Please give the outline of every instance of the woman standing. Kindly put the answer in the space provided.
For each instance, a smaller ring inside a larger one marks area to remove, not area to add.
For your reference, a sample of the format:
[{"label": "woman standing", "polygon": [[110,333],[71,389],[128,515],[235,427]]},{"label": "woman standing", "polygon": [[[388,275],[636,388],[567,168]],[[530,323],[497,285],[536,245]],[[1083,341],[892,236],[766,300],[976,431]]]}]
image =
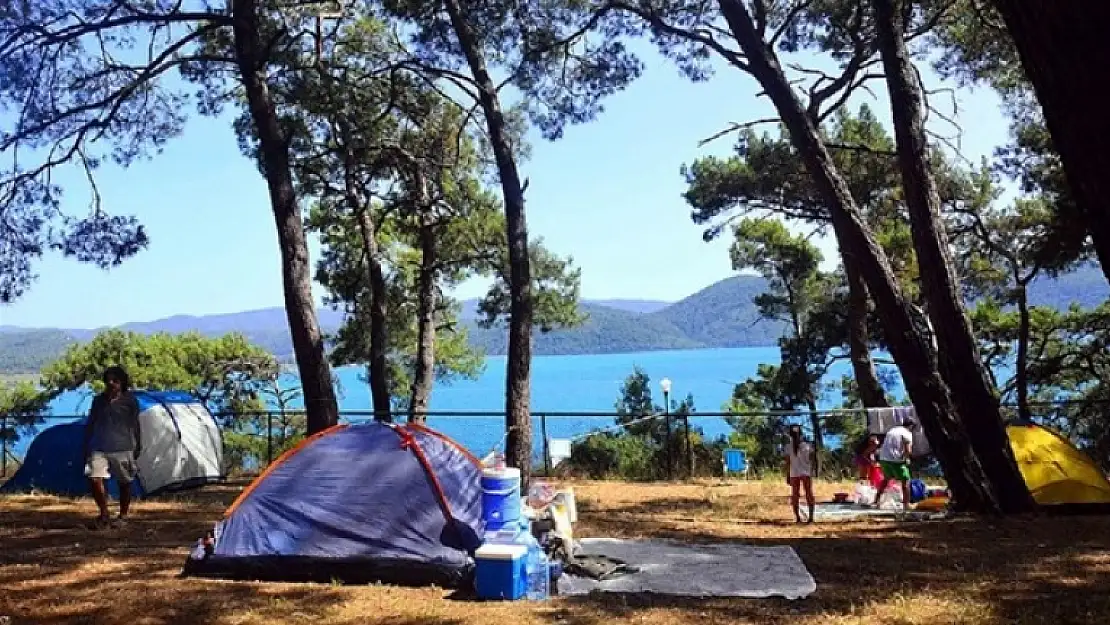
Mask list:
[{"label": "woman standing", "polygon": [[791,488],[791,505],[797,523],[802,523],[799,507],[799,490],[804,487],[809,514],[807,522],[814,523],[815,500],[812,488],[812,474],[814,463],[814,447],[803,439],[802,430],[799,425],[791,425],[788,430],[790,441],[785,458],[786,464],[787,481]]}]

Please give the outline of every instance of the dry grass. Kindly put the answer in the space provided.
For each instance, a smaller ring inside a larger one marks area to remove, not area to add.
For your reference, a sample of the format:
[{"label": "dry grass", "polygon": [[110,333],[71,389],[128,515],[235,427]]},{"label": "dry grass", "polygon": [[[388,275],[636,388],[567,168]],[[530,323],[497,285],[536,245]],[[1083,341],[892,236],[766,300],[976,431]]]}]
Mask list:
[{"label": "dry grass", "polygon": [[[452,598],[443,590],[213,582],[176,578],[191,543],[206,530],[237,491],[232,487],[211,488],[177,500],[140,503],[128,529],[94,533],[82,528],[95,510],[90,501],[35,497],[0,498],[0,614],[14,623],[166,624],[171,623],[379,623],[385,625],[452,625],[496,623],[548,623],[565,625],[798,623],[827,625],[1007,623],[1103,623],[1110,614],[1110,518],[1019,519],[996,523],[964,521],[898,524],[885,522],[793,525],[785,501],[785,486],[773,483],[704,483],[687,485],[578,484],[581,535],[657,536],[696,541],[741,541],[753,544],[789,544],[796,548],[818,581],[818,592],[807,600],[698,600],[606,595],[600,598],[558,599],[542,604],[480,603]],[[836,486],[824,485],[819,494],[828,497]]]}]

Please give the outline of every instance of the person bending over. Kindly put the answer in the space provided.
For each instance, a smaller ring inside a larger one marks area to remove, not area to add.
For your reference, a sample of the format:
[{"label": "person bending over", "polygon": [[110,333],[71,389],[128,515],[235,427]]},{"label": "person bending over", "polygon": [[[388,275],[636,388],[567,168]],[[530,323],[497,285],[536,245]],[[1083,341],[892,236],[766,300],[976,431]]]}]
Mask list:
[{"label": "person bending over", "polygon": [[810,523],[814,523],[815,500],[812,488],[812,477],[814,462],[814,447],[807,442],[803,440],[801,427],[797,425],[791,425],[788,431],[790,441],[786,456],[786,463],[787,481],[791,488],[791,505],[797,523],[802,523],[799,507],[799,490],[804,487],[809,514],[808,519]]},{"label": "person bending over", "polygon": [[[105,390],[94,398],[85,430],[84,445],[84,455],[90,488],[100,513],[93,526],[99,529],[110,525],[119,526],[125,523],[129,511],[132,493],[131,484],[138,474],[137,461],[141,452],[141,438],[138,403],[130,391],[129,377],[123,368],[115,366],[107,369],[103,375]],[[114,476],[119,487],[119,515],[115,522],[111,519],[108,506],[108,498],[105,481]]]},{"label": "person bending over", "polygon": [[908,512],[910,503],[910,488],[909,483],[911,479],[910,462],[912,455],[912,447],[913,435],[919,425],[911,418],[905,418],[901,425],[891,428],[886,434],[878,455],[883,475],[883,480],[879,488],[873,505],[877,507],[883,493],[892,481],[897,481],[901,484],[903,510]]}]

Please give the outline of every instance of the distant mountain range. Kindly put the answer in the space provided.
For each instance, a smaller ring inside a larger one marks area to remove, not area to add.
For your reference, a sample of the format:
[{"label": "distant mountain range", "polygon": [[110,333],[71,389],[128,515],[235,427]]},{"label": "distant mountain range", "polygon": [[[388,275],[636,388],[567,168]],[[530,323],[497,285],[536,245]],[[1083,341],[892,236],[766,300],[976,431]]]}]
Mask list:
[{"label": "distant mountain range", "polygon": [[[621,353],[673,349],[723,348],[773,345],[786,329],[781,323],[761,319],[753,300],[767,285],[761,277],[742,275],[724,279],[678,302],[618,299],[584,301],[579,305],[588,318],[581,327],[535,334],[534,351],[536,355]],[[125,323],[119,329],[144,333],[198,331],[209,336],[238,331],[282,360],[293,360],[285,310],[279,307],[235,313],[199,316],[180,315],[154,321]],[[0,373],[32,372],[58,356],[69,344],[89,340],[101,329],[35,329],[0,325]],[[1084,306],[1096,306],[1110,297],[1110,287],[1098,267],[1080,270],[1056,280],[1042,279],[1031,285],[1031,303],[1065,309],[1072,301]],[[476,324],[476,300],[464,301],[462,316],[472,343],[492,356],[506,353],[508,335],[503,327],[481,328]],[[341,324],[344,315],[328,308],[319,311],[322,330],[333,333]]]}]

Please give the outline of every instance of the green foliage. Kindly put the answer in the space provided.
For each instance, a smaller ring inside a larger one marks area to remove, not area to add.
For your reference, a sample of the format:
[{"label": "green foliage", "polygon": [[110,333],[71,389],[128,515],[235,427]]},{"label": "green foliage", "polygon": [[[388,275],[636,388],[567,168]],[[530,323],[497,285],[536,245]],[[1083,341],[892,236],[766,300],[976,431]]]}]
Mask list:
[{"label": "green foliage", "polygon": [[[179,60],[185,43],[169,32],[177,21],[166,17],[169,3],[114,0],[37,0],[33,2],[5,3],[0,11],[0,29],[5,35],[0,61],[0,108],[10,113],[0,123],[0,154],[22,156],[8,159],[0,168],[0,211],[5,225],[0,230],[0,304],[20,298],[37,278],[33,268],[47,250],[61,252],[62,256],[105,269],[116,267],[148,246],[148,234],[135,217],[108,214],[95,182],[96,170],[106,161],[125,167],[157,151],[182,130],[184,95],[160,84],[158,77],[168,73]],[[81,215],[67,214],[56,170],[75,166],[87,179],[94,208]],[[199,10],[191,13],[197,22],[217,15]]]},{"label": "green foliage", "polygon": [[621,394],[614,407],[617,414],[616,423],[625,426],[625,431],[635,436],[647,437],[658,449],[664,449],[668,443],[668,420],[659,416],[669,414],[671,418],[671,439],[676,440],[682,438],[674,430],[677,423],[681,423],[681,419],[694,411],[693,398],[690,394],[680,402],[670,399],[670,406],[664,406],[653,402],[650,377],[637,365],[621,387]]},{"label": "green foliage", "polygon": [[[688,185],[684,196],[691,209],[693,223],[707,226],[703,238],[713,239],[737,218],[758,217],[769,212],[789,221],[814,226],[818,232],[825,232],[831,217],[825,202],[785,130],[780,128],[777,136],[756,133],[750,129],[740,132],[732,155],[726,158],[704,156],[681,169]],[[863,104],[855,114],[839,108],[822,130],[835,166],[845,181],[879,243],[883,246],[904,291],[911,296],[917,296],[917,268],[908,221],[901,198],[901,173],[894,155],[894,142],[870,108]],[[938,173],[939,192],[946,207],[963,201],[966,188],[957,183],[958,175],[938,150],[931,156]]]},{"label": "green foliage", "polygon": [[[531,266],[534,323],[544,334],[556,328],[572,328],[582,324],[588,318],[579,311],[578,304],[580,288],[581,270],[572,266],[572,259],[559,258],[537,241],[531,244],[529,250]],[[507,325],[510,305],[508,255],[505,249],[500,255],[500,260],[490,271],[498,278],[493,282],[485,298],[479,302],[479,326],[486,328],[494,327],[499,321]]]},{"label": "green foliage", "polygon": [[980,3],[973,0],[958,0],[937,24],[932,44],[937,53],[933,65],[941,76],[955,79],[962,85],[986,84],[997,91],[1011,117],[1011,144],[996,150],[996,171],[1020,183],[1022,191],[1047,203],[1054,215],[1040,241],[1040,259],[1046,265],[1063,264],[1089,259],[1092,254],[1084,220],[1072,198],[1060,159],[1053,146],[1032,86],[1026,76],[1014,43],[1000,16],[990,3]]},{"label": "green foliage", "polygon": [[818,248],[805,237],[790,233],[782,222],[768,219],[760,220],[745,218],[734,227],[735,240],[730,249],[733,270],[755,269],[767,280],[767,291],[755,297],[755,303],[764,317],[781,320],[790,323],[794,332],[800,334],[804,316],[822,296],[826,286],[818,270],[823,257]]},{"label": "green foliage", "polygon": [[[1110,400],[1110,388],[1105,381],[1110,371],[1110,303],[1104,303],[1094,308],[1084,309],[1077,305],[1063,311],[1036,306],[1030,309],[1028,384],[1030,402],[1029,417],[1058,430],[1086,451],[1106,469],[1110,469],[1110,429],[1105,413]],[[1020,318],[1016,310],[1007,309],[994,300],[984,300],[973,311],[972,320],[983,347],[984,359],[990,363],[1012,366],[1013,353],[1021,334]],[[1004,401],[1013,403],[1019,379],[1012,375],[998,381]]]},{"label": "green foliage", "polygon": [[[730,440],[731,444],[745,451],[750,468],[755,473],[777,470],[782,466],[781,442],[785,437],[788,424],[786,417],[765,414],[769,412],[794,409],[786,398],[785,388],[788,382],[781,373],[781,368],[774,365],[762,364],[758,366],[757,375],[735,386],[731,398],[724,408],[725,412],[735,415],[725,418],[735,431]],[[746,413],[764,413],[755,416]]]},{"label": "green foliage", "polygon": [[1035,362],[1046,355],[1044,351],[1061,321],[1056,310],[1029,306],[1031,286],[1040,275],[1054,276],[1073,271],[1082,260],[1083,256],[1061,251],[1058,227],[1059,214],[1046,195],[1015,199],[1012,204],[1001,205],[995,201],[998,195],[989,171],[984,166],[983,171],[969,173],[965,186],[976,191],[967,195],[969,200],[952,207],[946,217],[965,292],[970,298],[980,298],[972,318],[991,377],[999,365],[1010,365],[1015,371],[1007,380],[992,380],[1006,398],[1018,402],[1018,414],[1023,418],[1030,418],[1030,396],[1038,393],[1029,377]]},{"label": "green foliage", "polygon": [[[398,23],[407,35],[405,43],[423,67],[453,70],[468,66],[474,53],[491,72],[503,71],[507,83],[521,93],[520,104],[512,111],[519,129],[526,118],[546,139],[560,139],[567,125],[592,121],[602,110],[602,99],[618,91],[638,77],[643,66],[620,39],[627,25],[610,12],[595,16],[590,5],[573,0],[514,2],[503,0],[490,0],[480,3],[439,0],[389,0],[383,3],[383,12]],[[461,89],[474,90],[476,81],[461,72],[454,72]],[[460,24],[465,31],[467,42],[461,42]],[[473,91],[459,99],[477,99]],[[457,20],[452,20],[452,11],[457,11]],[[433,69],[429,75],[440,77]]]},{"label": "green foliage", "polygon": [[55,361],[42,369],[41,383],[51,397],[63,392],[88,387],[95,392],[103,391],[102,373],[109,366],[120,365],[128,372],[133,388],[153,390],[184,390],[192,393],[214,413],[223,415],[227,466],[242,466],[241,462],[246,456],[261,457],[253,450],[265,441],[264,431],[258,429],[255,413],[265,407],[260,395],[277,390],[280,398],[291,398],[293,392],[281,389],[277,382],[279,370],[276,360],[264,350],[249,343],[241,334],[229,334],[216,338],[204,337],[198,333],[145,335],[137,333],[109,330],[97,334],[90,342],[72,346]]},{"label": "green foliage", "polygon": [[694,400],[691,394],[680,402],[672,400],[669,412],[671,430],[668,436],[667,410],[653,401],[650,378],[639,366],[623,382],[615,408],[617,414],[616,425],[623,426],[619,432],[605,432],[592,434],[572,445],[571,456],[567,462],[570,471],[595,479],[625,479],[643,481],[668,478],[669,453],[673,459],[675,476],[689,476],[688,454],[693,453],[695,460],[695,472],[700,467],[702,474],[717,474],[724,442],[706,443],[699,428],[690,427],[690,437],[685,436],[682,419],[694,412]]},{"label": "green foliage", "polygon": [[242,415],[237,418],[235,429],[225,429],[223,433],[224,455],[224,466],[226,471],[241,470],[246,467],[264,467],[304,439],[307,425],[303,412],[280,411],[275,413],[254,413]]},{"label": "green foliage", "polygon": [[[487,327],[508,314],[508,258],[502,205],[483,183],[485,148],[469,111],[423,80],[417,65],[407,63],[408,53],[387,26],[365,12],[344,25],[314,72],[289,71],[270,88],[285,114],[292,137],[293,168],[300,190],[316,199],[307,223],[320,234],[324,249],[317,267],[317,279],[326,287],[328,304],[347,313],[347,319],[335,334],[332,361],[340,365],[368,362],[372,294],[368,254],[386,271],[387,350],[390,360],[390,391],[397,404],[405,403],[416,362],[418,302],[428,274],[433,282],[426,302],[434,298],[436,378],[442,382],[475,376],[481,371],[482,355],[468,343],[466,330],[459,325],[457,303],[442,294],[473,276],[494,277],[489,293],[480,305]],[[536,323],[544,330],[581,323],[577,310],[579,272],[536,242],[532,248]],[[245,109],[238,124],[244,149],[257,156],[252,123]],[[311,50],[290,50],[280,60],[295,69],[313,62]],[[434,257],[425,258],[422,235],[428,231],[434,239]]]},{"label": "green foliage", "polygon": [[54,397],[51,393],[45,392],[32,382],[26,381],[18,381],[10,384],[0,383],[0,441],[15,441],[19,436],[19,429],[30,430],[48,410],[49,403]]},{"label": "green foliage", "polygon": [[271,355],[251,344],[242,335],[229,334],[219,338],[208,338],[196,333],[174,335],[166,333],[147,335],[116,330],[108,330],[98,334],[90,342],[72,346],[56,360],[42,369],[41,386],[52,394],[89,387],[94,393],[103,390],[102,375],[107,366],[120,365],[129,373],[133,388],[157,390],[175,389],[192,392],[215,412],[257,408],[259,390],[264,381],[275,377],[278,372],[277,363]]},{"label": "green foliage", "polygon": [[[354,215],[339,213],[318,207],[310,213],[310,225],[320,233],[323,250],[317,265],[316,279],[327,289],[326,302],[333,307],[346,309],[348,313],[343,323],[333,331],[334,348],[329,356],[336,365],[367,363],[369,359],[370,320],[367,308],[370,300],[367,268],[361,239]],[[410,384],[417,344],[416,283],[420,260],[419,252],[412,249],[410,241],[388,240],[389,253],[394,260],[390,265],[394,270],[387,275],[387,351],[391,368],[390,392],[400,407],[410,393]],[[467,331],[458,320],[459,306],[453,299],[441,295],[436,302],[436,378],[443,383],[458,378],[472,378],[482,373],[482,353],[469,344]],[[455,281],[454,273],[441,272],[440,289],[446,288]]]},{"label": "green foliage", "polygon": [[[735,415],[727,419],[736,432],[732,442],[746,452],[755,472],[779,470],[782,462],[781,444],[786,428],[794,420],[787,415],[808,413],[812,437],[822,440],[829,435],[858,437],[860,425],[851,419],[834,415],[822,419],[816,412],[818,399],[825,389],[822,381],[834,360],[843,357],[841,347],[847,343],[846,288],[840,278],[819,271],[822,255],[806,236],[791,233],[781,221],[766,219],[742,218],[734,227],[735,241],[731,249],[733,269],[756,269],[767,279],[767,291],[756,297],[755,302],[764,317],[781,320],[791,329],[790,333],[779,340],[780,365],[760,365],[756,376],[737,385],[724,410]],[[828,452],[822,449],[822,468],[827,471]]]},{"label": "green foliage", "polygon": [[618,434],[604,433],[590,436],[572,445],[571,456],[568,461],[570,469],[591,479],[622,479],[642,481],[656,480],[664,478],[666,473],[665,464],[661,466],[657,463],[660,453],[657,447],[649,438],[626,433]]},{"label": "green foliage", "polygon": [[937,24],[931,35],[933,48],[937,53],[932,65],[942,77],[954,79],[963,84],[984,83],[999,91],[1007,103],[1033,95],[1021,65],[1016,48],[1001,18],[990,3],[981,3],[974,0],[958,0]]},{"label": "green foliage", "polygon": [[[1038,121],[1028,120],[1015,126],[1015,145],[1000,152],[1000,170],[1022,181],[1024,196],[1007,205],[998,205],[990,172],[971,172],[969,185],[980,190],[971,200],[951,210],[947,217],[967,296],[978,299],[971,316],[983,357],[991,373],[1008,370],[1013,373],[994,381],[1005,402],[1018,402],[1017,416],[1035,418],[1065,432],[1110,468],[1110,430],[1104,426],[1104,355],[1107,339],[1105,278],[1094,268],[1084,265],[1090,254],[1086,232],[1072,213],[1074,209],[1057,158],[1051,149],[1046,131]],[[993,69],[984,62],[984,77],[1010,97],[1019,98],[1025,85],[1012,82],[1005,69],[1014,57]],[[1069,286],[1047,293],[1050,282]],[[1056,405],[1046,410],[1037,405],[1045,401]]]}]

